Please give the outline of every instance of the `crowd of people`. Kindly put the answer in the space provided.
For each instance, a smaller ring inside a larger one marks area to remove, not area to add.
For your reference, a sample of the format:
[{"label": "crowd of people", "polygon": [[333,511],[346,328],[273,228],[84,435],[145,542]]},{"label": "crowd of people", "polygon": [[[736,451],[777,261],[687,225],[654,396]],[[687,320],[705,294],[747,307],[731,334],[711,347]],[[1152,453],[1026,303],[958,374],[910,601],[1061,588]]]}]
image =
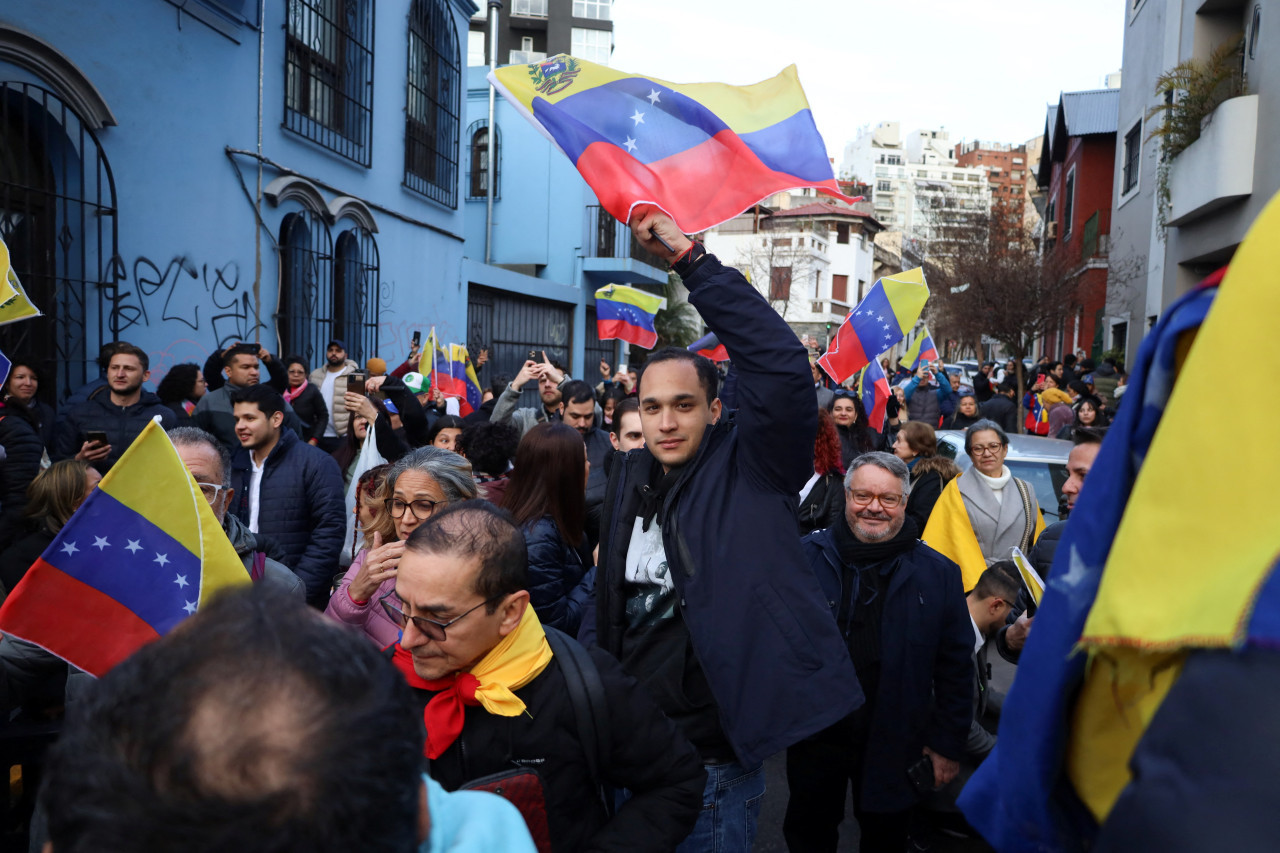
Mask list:
[{"label": "crowd of people", "polygon": [[[33,365],[14,363],[0,415],[0,582],[10,591],[145,425],[158,416],[252,579],[253,591],[228,594],[91,686],[55,657],[10,636],[0,640],[0,697],[7,719],[67,702],[67,728],[51,753],[40,809],[54,851],[127,849],[111,841],[127,831],[142,850],[240,849],[750,851],[757,832],[768,756],[785,753],[789,794],[783,832],[792,851],[835,850],[850,785],[863,851],[904,851],[965,831],[953,805],[960,785],[995,744],[987,646],[1013,664],[1034,625],[1034,608],[1011,556],[1016,546],[1046,575],[1063,521],[1046,528],[1034,491],[1005,465],[1010,435],[1023,431],[1072,438],[1064,498],[1074,505],[1122,386],[1113,362],[1044,361],[1023,402],[1038,415],[1018,425],[1018,365],[984,364],[970,384],[934,363],[897,374],[884,425],[872,425],[856,392],[828,384],[803,345],[751,284],[655,211],[632,222],[637,241],[672,264],[704,320],[730,354],[727,371],[683,348],[653,351],[638,372],[600,366],[596,385],[542,355],[492,382],[479,409],[463,418],[416,373],[417,345],[394,371],[374,357],[361,369],[341,340],[329,341],[320,367],[243,342],[213,353],[206,363],[172,366],[152,394],[147,353],[123,341],[103,348],[102,375],[54,410],[35,396],[40,377]],[[965,472],[938,450],[940,428],[964,430]],[[521,394],[536,382],[537,404],[520,407]],[[367,442],[383,462],[365,465]]]}]

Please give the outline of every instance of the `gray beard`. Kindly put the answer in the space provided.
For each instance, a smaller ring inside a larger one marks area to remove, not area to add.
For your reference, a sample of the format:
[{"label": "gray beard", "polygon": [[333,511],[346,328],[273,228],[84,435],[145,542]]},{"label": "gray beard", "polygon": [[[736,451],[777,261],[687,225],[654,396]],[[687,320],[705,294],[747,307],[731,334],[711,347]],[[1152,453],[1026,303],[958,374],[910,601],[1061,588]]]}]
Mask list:
[{"label": "gray beard", "polygon": [[868,531],[859,524],[854,524],[853,531],[856,537],[860,540],[866,542],[876,542],[883,541],[893,536],[896,532],[889,528],[877,533],[873,533]]}]

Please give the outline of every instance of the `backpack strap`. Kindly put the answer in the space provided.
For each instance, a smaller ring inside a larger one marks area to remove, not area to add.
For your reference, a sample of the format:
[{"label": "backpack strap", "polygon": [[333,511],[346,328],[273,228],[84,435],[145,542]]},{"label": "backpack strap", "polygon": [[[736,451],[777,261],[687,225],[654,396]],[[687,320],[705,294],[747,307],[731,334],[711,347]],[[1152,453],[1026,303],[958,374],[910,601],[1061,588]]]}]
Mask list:
[{"label": "backpack strap", "polygon": [[601,762],[609,754],[611,742],[608,711],[603,683],[598,668],[584,647],[555,628],[544,626],[547,640],[565,678],[568,695],[573,709],[579,737],[589,772],[600,792],[602,802],[609,816],[614,813],[612,797],[606,795],[600,771]]},{"label": "backpack strap", "polygon": [[1030,553],[1035,527],[1035,511],[1032,504],[1029,486],[1022,480],[1018,478],[1012,478],[1016,486],[1023,504],[1025,523],[1024,531],[1020,543],[1020,549],[1025,555]]}]

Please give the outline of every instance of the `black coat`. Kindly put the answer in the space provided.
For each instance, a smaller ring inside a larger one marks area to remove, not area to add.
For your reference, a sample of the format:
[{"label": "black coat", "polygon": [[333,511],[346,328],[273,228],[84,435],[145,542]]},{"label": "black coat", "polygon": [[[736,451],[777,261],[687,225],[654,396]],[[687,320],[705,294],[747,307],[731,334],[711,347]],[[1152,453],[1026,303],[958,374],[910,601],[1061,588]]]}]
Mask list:
[{"label": "black coat", "polygon": [[303,429],[301,436],[303,442],[321,438],[327,425],[329,414],[322,394],[319,389],[309,382],[304,382],[303,390],[291,403],[295,413],[302,423]]},{"label": "black coat", "polygon": [[111,449],[107,458],[92,464],[99,472],[105,474],[123,454],[153,418],[160,415],[163,428],[167,430],[177,425],[174,413],[153,392],[142,390],[138,402],[124,408],[112,403],[110,388],[104,385],[92,393],[87,400],[65,408],[65,419],[59,423],[56,436],[55,449],[51,456],[55,461],[72,458],[79,452],[90,431],[104,431]]},{"label": "black coat", "polygon": [[[863,764],[862,809],[875,812],[894,812],[912,807],[919,799],[907,776],[907,769],[920,759],[924,746],[956,761],[964,755],[973,715],[974,666],[973,661],[974,634],[957,565],[920,541],[895,559],[897,563],[888,581],[881,619],[881,671]],[[803,540],[804,553],[825,594],[833,621],[844,598],[842,563],[831,530],[811,534]],[[852,627],[847,623],[838,627],[847,636]]]},{"label": "black coat", "polygon": [[913,477],[906,510],[907,515],[915,521],[919,530],[923,531],[933,508],[939,498],[944,485],[941,474],[936,471],[928,471],[918,478]]},{"label": "black coat", "polygon": [[803,536],[816,530],[827,528],[842,518],[845,506],[843,483],[843,477],[837,472],[831,472],[820,478],[799,505],[797,512],[797,517],[800,535]]},{"label": "black coat", "polygon": [[34,397],[28,407],[35,420],[35,429],[43,447],[51,453],[54,445],[56,432],[55,430],[56,418],[54,407]]},{"label": "black coat", "polygon": [[20,414],[15,414],[12,408],[0,404],[0,447],[4,448],[5,458],[0,463],[0,552],[21,538],[25,528],[24,513],[27,503],[27,487],[39,472],[44,449],[34,427]]},{"label": "black coat", "polygon": [[587,568],[581,553],[564,540],[551,517],[546,515],[523,529],[528,553],[528,586],[530,601],[541,622],[572,636],[577,634],[582,615],[580,602],[570,599],[570,594],[583,578]]},{"label": "black coat", "polygon": [[[685,278],[692,303],[729,352],[736,372],[736,412],[707,427],[694,459],[683,466],[660,511],[661,533],[680,610],[695,655],[716,703],[722,728],[740,762],[750,766],[847,716],[864,701],[843,642],[827,612],[821,589],[805,566],[795,522],[798,493],[812,473],[817,416],[811,372],[805,350],[786,323],[743,276],[707,254]],[[604,503],[598,565],[596,627],[599,644],[620,659],[626,622],[625,560],[643,486],[651,484],[657,464],[648,449],[640,448],[614,460]]]},{"label": "black coat", "polygon": [[[306,584],[308,602],[322,607],[328,598],[333,576],[338,570],[338,557],[346,537],[346,513],[342,477],[335,462],[328,454],[301,441],[291,430],[282,428],[278,442],[266,459],[260,487],[260,507],[257,532],[273,539],[280,549],[282,562],[293,570]],[[235,514],[243,524],[249,526],[252,467],[249,450],[242,448],[233,456],[232,481],[237,497]]]},{"label": "black coat", "polygon": [[[625,674],[616,660],[597,648],[588,650],[600,673],[608,713],[612,750],[599,758],[600,774],[608,784],[631,791],[631,798],[608,820],[592,784],[565,680],[556,657],[536,679],[513,692],[524,702],[529,712],[512,717],[492,715],[479,705],[466,706],[462,734],[429,766],[429,774],[449,792],[483,776],[522,767],[535,767],[545,784],[548,823],[554,851],[671,851],[692,830],[701,809],[705,776],[698,754],[635,680]],[[423,708],[434,694],[424,689],[413,688]]]},{"label": "black coat", "polygon": [[1020,432],[1017,422],[1017,404],[1011,399],[1006,396],[997,393],[988,400],[980,405],[979,410],[982,417],[993,421],[1002,427],[1009,434],[1016,434]]},{"label": "black coat", "polygon": [[11,592],[27,571],[52,543],[56,534],[49,529],[41,519],[38,528],[19,539],[0,554],[0,580],[3,584],[6,593]]}]

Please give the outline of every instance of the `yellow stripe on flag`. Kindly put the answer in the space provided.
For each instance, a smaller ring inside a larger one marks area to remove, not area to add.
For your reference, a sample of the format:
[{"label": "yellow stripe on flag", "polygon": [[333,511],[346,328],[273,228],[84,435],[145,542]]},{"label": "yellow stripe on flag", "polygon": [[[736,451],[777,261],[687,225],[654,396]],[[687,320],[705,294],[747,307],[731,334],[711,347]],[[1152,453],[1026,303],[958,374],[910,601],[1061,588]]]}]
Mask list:
[{"label": "yellow stripe on flag", "polygon": [[609,284],[598,289],[595,293],[596,299],[606,299],[610,301],[627,303],[636,307],[648,314],[654,314],[658,311],[666,308],[668,302],[665,298],[634,288],[624,285]]}]

